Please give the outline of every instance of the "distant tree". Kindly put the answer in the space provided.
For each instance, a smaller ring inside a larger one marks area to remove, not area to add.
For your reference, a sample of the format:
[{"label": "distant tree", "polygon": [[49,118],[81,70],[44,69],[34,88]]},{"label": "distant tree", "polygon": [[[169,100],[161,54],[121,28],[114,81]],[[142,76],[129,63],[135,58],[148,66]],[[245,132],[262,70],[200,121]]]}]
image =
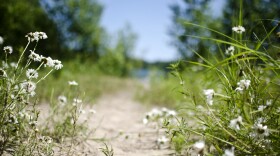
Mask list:
[{"label": "distant tree", "polygon": [[[268,39],[264,42],[262,47],[260,50],[268,50],[275,51],[274,47],[269,45],[274,45],[279,44],[279,34],[277,34],[280,30],[279,24],[280,20],[280,2],[276,0],[228,0],[224,10],[222,24],[223,22],[223,29],[226,34],[230,35],[232,30],[230,29],[234,26],[241,24],[246,28],[246,40],[255,41],[252,43],[256,43],[261,40],[265,38],[269,31],[273,29],[277,24],[278,26]],[[242,5],[242,21],[239,21],[238,19],[240,7],[240,1]]]},{"label": "distant tree", "polygon": [[24,46],[27,42],[25,35],[30,32],[41,31],[46,32],[46,33],[50,39],[41,41],[37,51],[48,56],[56,56],[60,55],[61,49],[63,48],[60,43],[60,39],[58,35],[58,32],[55,25],[51,19],[49,19],[47,15],[41,7],[39,1],[40,0],[8,0],[6,1],[4,0],[0,2],[0,36],[4,37],[4,45],[9,45],[13,46],[15,54],[19,49]]},{"label": "distant tree", "polygon": [[139,60],[133,59],[133,56],[132,56],[135,45],[136,44],[137,36],[132,30],[133,29],[129,26],[131,25],[127,25],[122,29],[118,31],[117,35],[116,40],[111,40],[111,45],[108,45],[106,52],[103,56],[98,62],[99,62],[100,69],[102,69],[105,73],[113,75],[122,76],[128,76],[130,73],[131,69],[140,64]]},{"label": "distant tree", "polygon": [[206,55],[208,50],[209,46],[206,42],[191,37],[185,36],[188,35],[210,36],[209,32],[208,32],[203,29],[196,27],[186,25],[181,21],[185,21],[197,24],[206,26],[215,25],[215,20],[210,13],[209,4],[212,0],[182,0],[182,2],[178,4],[171,4],[170,8],[173,14],[172,19],[173,24],[169,32],[173,39],[172,43],[177,49],[183,58],[196,58],[196,56],[189,48],[193,49],[202,55]]},{"label": "distant tree", "polygon": [[96,0],[42,0],[42,3],[45,9],[48,13],[51,18],[56,22],[58,29],[59,29],[64,41],[63,43],[67,46],[74,51],[84,54],[87,58],[89,54],[96,60],[98,59],[102,50],[102,38],[104,35],[104,31],[100,24],[100,20],[103,10],[103,6]]},{"label": "distant tree", "polygon": [[[276,0],[230,0],[226,1],[222,15],[218,18],[213,17],[209,9],[209,4],[214,0],[182,0],[181,3],[171,5],[173,27],[170,28],[170,33],[173,39],[173,44],[184,58],[189,58],[194,59],[197,57],[191,52],[191,48],[203,56],[205,56],[210,47],[214,49],[213,44],[205,40],[195,39],[186,35],[208,36],[213,38],[226,39],[221,36],[217,36],[217,34],[209,32],[204,29],[188,25],[184,25],[183,21],[185,21],[204,26],[217,30],[229,36],[232,36],[232,26],[243,25],[246,29],[244,39],[251,42],[246,43],[249,45],[252,44],[256,44],[267,36],[268,32],[275,26],[279,25],[280,17],[280,3]],[[278,27],[262,45],[261,50],[271,51],[272,55],[280,55],[274,52],[278,49],[270,45],[274,45],[279,44],[280,38],[280,27]],[[241,21],[239,21],[240,1],[242,5],[242,14]]]}]

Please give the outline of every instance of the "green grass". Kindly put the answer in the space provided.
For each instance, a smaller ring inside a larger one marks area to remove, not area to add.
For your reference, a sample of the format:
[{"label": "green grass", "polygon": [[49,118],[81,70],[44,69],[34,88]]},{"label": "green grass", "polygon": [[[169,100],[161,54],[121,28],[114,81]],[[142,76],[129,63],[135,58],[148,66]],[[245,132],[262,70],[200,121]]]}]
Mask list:
[{"label": "green grass", "polygon": [[95,64],[91,63],[86,63],[82,64],[77,60],[69,62],[63,62],[64,68],[60,71],[56,71],[51,75],[44,81],[38,86],[38,96],[41,101],[48,101],[52,98],[56,98],[60,95],[65,94],[65,91],[70,88],[68,81],[72,81],[74,80],[79,83],[78,89],[80,93],[81,98],[85,98],[85,102],[94,103],[96,99],[104,94],[116,92],[122,88],[128,85],[129,82],[132,81],[131,79],[105,75],[99,70]]}]

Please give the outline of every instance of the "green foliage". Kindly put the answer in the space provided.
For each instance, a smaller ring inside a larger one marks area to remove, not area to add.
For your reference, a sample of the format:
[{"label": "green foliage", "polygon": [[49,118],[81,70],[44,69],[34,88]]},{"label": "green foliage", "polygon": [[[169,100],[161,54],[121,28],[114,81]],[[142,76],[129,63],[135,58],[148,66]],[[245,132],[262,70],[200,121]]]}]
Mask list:
[{"label": "green foliage", "polygon": [[[4,155],[8,154],[15,155],[52,155],[53,153],[52,146],[53,148],[53,142],[51,137],[41,135],[38,124],[39,111],[36,106],[38,101],[34,97],[36,93],[35,90],[38,83],[45,78],[55,69],[57,70],[63,67],[59,60],[54,60],[49,57],[40,56],[35,53],[35,47],[31,47],[30,44],[35,41],[37,46],[39,40],[46,39],[46,34],[42,32],[28,33],[28,43],[17,60],[17,62],[11,62],[10,57],[13,53],[12,47],[5,47],[2,52],[5,56],[0,69],[1,73],[0,78],[0,91],[1,89],[0,98],[0,146],[0,155]],[[38,75],[38,71],[44,68],[48,68],[51,67],[45,75]],[[31,65],[34,65],[35,69],[31,69]]]},{"label": "green foliage", "polygon": [[[75,154],[70,150],[81,141],[80,134],[85,133],[86,121],[79,121],[80,114],[86,113],[83,109],[83,102],[79,99],[80,95],[77,89],[71,87],[76,84],[72,81],[70,85],[71,92],[68,94],[68,98],[72,100],[67,102],[66,98],[60,96],[59,101],[57,100],[51,101],[50,108],[46,105],[42,105],[38,106],[38,100],[36,88],[49,76],[52,71],[61,69],[63,66],[59,60],[54,60],[50,57],[46,57],[37,54],[36,48],[38,44],[39,40],[46,39],[47,35],[43,32],[37,32],[33,33],[29,33],[26,35],[28,42],[18,59],[17,62],[11,62],[9,57],[13,55],[12,47],[6,46],[2,52],[5,56],[0,69],[0,133],[0,155],[50,155],[66,153],[66,155]],[[40,114],[45,112],[47,108],[51,110],[48,117],[43,122]],[[40,111],[39,107],[47,107],[41,112]],[[31,43],[35,43],[35,47],[31,47]],[[70,146],[65,147],[70,141]],[[57,151],[58,147],[61,151]]]},{"label": "green foliage", "polygon": [[132,58],[132,54],[135,44],[137,36],[136,35],[131,29],[131,28],[128,24],[124,29],[119,31],[117,36],[116,43],[112,45],[112,48],[107,48],[106,52],[102,56],[98,61],[98,65],[100,69],[101,70],[106,74],[110,75],[121,76],[119,77],[129,76],[131,71],[141,65],[141,61]]},{"label": "green foliage", "polygon": [[[280,107],[279,94],[279,75],[280,67],[278,58],[273,57],[270,53],[277,52],[274,48],[270,49],[266,48],[260,48],[262,43],[268,42],[271,35],[279,26],[277,25],[266,33],[264,37],[257,42],[253,43],[243,39],[246,38],[244,31],[248,33],[249,28],[243,30],[239,27],[233,28],[233,38],[216,30],[211,29],[198,25],[186,22],[186,25],[197,27],[212,31],[226,40],[206,37],[201,37],[189,35],[189,37],[194,37],[203,40],[210,40],[216,44],[228,47],[225,51],[220,48],[221,58],[213,55],[211,58],[202,57],[197,51],[194,51],[202,61],[200,62],[189,62],[195,65],[201,66],[211,72],[205,72],[210,78],[207,83],[202,84],[204,89],[197,92],[187,85],[182,85],[185,87],[184,94],[188,96],[188,99],[192,99],[192,104],[186,109],[182,111],[183,117],[179,125],[175,127],[169,127],[168,133],[185,136],[185,143],[192,142],[196,142],[195,144],[186,147],[189,154],[224,155],[234,154],[237,155],[279,155],[279,131],[280,127],[279,123],[280,119],[279,112]],[[175,75],[181,80],[185,79],[178,70],[174,70]],[[191,111],[191,114],[183,113]],[[171,66],[176,69],[176,65]]]},{"label": "green foliage", "polygon": [[110,149],[107,144],[103,144],[106,146],[104,148],[100,148],[102,152],[105,156],[114,156],[114,152],[112,146]]},{"label": "green foliage", "polygon": [[[0,30],[0,34],[4,39],[4,45],[13,45],[14,53],[19,54],[23,49],[23,45],[27,43],[25,36],[26,32],[43,31],[47,33],[49,38],[52,38],[52,40],[42,41],[43,44],[37,47],[37,50],[42,54],[46,56],[52,56],[57,57],[63,55],[62,50],[63,48],[60,43],[60,39],[56,27],[55,23],[51,20],[40,6],[39,0],[11,0],[7,1],[1,1],[0,6],[0,23],[1,25]],[[51,45],[53,46],[46,46]]]},{"label": "green foliage", "polygon": [[[214,27],[218,27],[219,25],[218,19],[214,18],[211,14],[209,6],[211,0],[203,0],[197,1],[189,0],[185,0],[181,3],[173,4],[170,8],[173,14],[172,19],[173,25],[170,29],[170,34],[173,39],[172,43],[177,49],[180,54],[183,58],[189,58],[196,59],[196,55],[194,55],[189,49],[193,49],[203,56],[206,54],[210,46],[213,46],[207,42],[201,42],[200,40],[186,36],[186,34],[193,35],[197,34],[211,36],[210,34],[203,29],[200,29],[196,27],[189,27],[183,24],[182,21],[188,21],[192,23],[198,23],[201,25],[205,25]],[[178,5],[182,3],[184,5]]]},{"label": "green foliage", "polygon": [[42,1],[44,7],[51,18],[55,22],[60,33],[63,37],[63,43],[66,45],[73,51],[81,53],[83,57],[88,59],[90,55],[93,60],[97,60],[102,52],[103,47],[103,39],[105,36],[105,32],[100,25],[100,20],[103,10],[103,6],[96,0],[58,0],[56,1]]},{"label": "green foliage", "polygon": [[[275,27],[279,18],[275,13],[280,11],[280,4],[274,0],[241,0],[243,1],[232,0],[226,1],[223,14],[218,17],[214,17],[210,10],[209,6],[212,0],[193,1],[194,0],[184,0],[182,5],[175,4],[170,7],[173,13],[172,21],[174,25],[170,30],[174,45],[183,57],[195,60],[197,56],[192,53],[193,50],[205,58],[210,48],[212,54],[218,55],[219,48],[225,49],[225,46],[218,47],[214,44],[212,44],[206,40],[202,42],[200,39],[191,37],[192,36],[206,36],[212,38],[219,38],[226,41],[226,36],[221,36],[211,31],[207,31],[198,27],[191,27],[187,24],[183,24],[186,22],[194,24],[198,24],[201,26],[211,27],[211,28],[219,31],[228,36],[232,33],[231,27],[239,25],[242,25],[251,30],[245,32],[246,38],[243,39],[252,41],[249,45],[253,42],[258,42],[267,35],[268,31]],[[274,46],[279,44],[279,38],[277,34],[280,30],[277,27],[265,42],[261,44],[261,49],[278,49]],[[239,11],[244,6],[247,8]],[[237,16],[240,20],[235,20]]]}]

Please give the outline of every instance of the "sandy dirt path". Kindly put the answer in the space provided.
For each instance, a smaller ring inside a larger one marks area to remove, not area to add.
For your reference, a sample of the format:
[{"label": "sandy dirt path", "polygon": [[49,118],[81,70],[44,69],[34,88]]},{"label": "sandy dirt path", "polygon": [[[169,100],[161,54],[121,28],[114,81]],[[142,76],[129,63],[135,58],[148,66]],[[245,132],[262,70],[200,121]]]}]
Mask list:
[{"label": "sandy dirt path", "polygon": [[134,92],[129,89],[124,89],[116,93],[102,96],[93,107],[97,112],[89,121],[89,129],[96,129],[95,133],[93,133],[91,137],[101,141],[89,141],[86,145],[89,150],[89,155],[100,156],[104,156],[99,148],[105,147],[103,142],[106,142],[109,147],[113,146],[112,147],[114,151],[114,156],[159,156],[172,155],[173,152],[166,147],[162,147],[159,149],[156,143],[157,138],[162,134],[158,134],[156,129],[151,125],[144,125],[142,122],[145,113],[150,110],[150,109],[133,100]]}]

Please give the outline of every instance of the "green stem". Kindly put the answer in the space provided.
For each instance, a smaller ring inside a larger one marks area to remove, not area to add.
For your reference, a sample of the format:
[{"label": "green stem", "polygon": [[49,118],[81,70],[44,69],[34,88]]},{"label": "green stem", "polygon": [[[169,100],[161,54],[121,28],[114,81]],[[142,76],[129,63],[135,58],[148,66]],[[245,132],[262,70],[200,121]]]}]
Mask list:
[{"label": "green stem", "polygon": [[53,70],[52,68],[46,75],[36,82],[36,84],[37,84],[46,78]]}]

